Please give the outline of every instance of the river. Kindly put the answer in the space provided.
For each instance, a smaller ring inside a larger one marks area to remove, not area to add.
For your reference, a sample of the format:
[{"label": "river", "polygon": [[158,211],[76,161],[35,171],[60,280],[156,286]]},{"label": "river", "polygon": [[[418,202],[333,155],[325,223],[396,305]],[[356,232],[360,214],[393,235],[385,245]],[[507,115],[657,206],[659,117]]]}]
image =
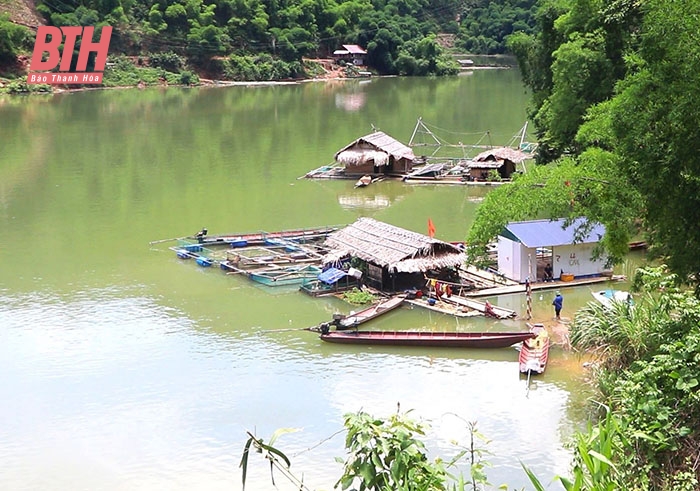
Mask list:
[{"label": "river", "polygon": [[[352,307],[338,299],[312,299],[293,289],[272,290],[253,286],[247,280],[177,259],[167,241],[149,246],[151,241],[192,234],[206,226],[211,234],[346,224],[364,215],[425,234],[430,217],[441,240],[463,240],[488,187],[411,185],[389,180],[356,190],[350,180],[315,181],[296,178],[332,160],[335,152],[375,127],[407,143],[419,116],[449,142],[507,144],[524,123],[528,96],[516,70],[481,70],[450,78],[385,78],[357,81],[183,89],[107,90],[0,99],[0,351],[1,489],[63,490],[238,489],[242,474],[238,466],[248,430],[267,440],[277,428],[297,428],[276,443],[292,459],[292,471],[314,490],[332,489],[343,468],[333,459],[344,456],[343,414],[363,410],[384,418],[400,408],[431,425],[425,439],[433,457],[456,455],[453,440],[467,446],[469,421],[491,442],[482,442],[490,482],[520,488],[529,486],[520,461],[532,468],[545,483],[569,470],[568,438],[584,420],[587,394],[580,357],[554,347],[547,373],[527,386],[518,373],[515,349],[472,351],[354,347],[322,344],[314,334],[300,329],[328,319],[335,312],[349,312]],[[404,307],[376,321],[376,329],[415,327],[490,329],[498,322],[481,318],[462,320]],[[266,463],[256,454],[251,459],[247,489],[264,490],[272,488]],[[565,318],[590,299],[590,288],[565,289]],[[551,322],[551,293],[534,297],[534,317]],[[525,296],[513,295],[490,300],[524,313]],[[503,326],[521,329],[522,321],[506,321]],[[294,489],[278,474],[279,489]]]}]

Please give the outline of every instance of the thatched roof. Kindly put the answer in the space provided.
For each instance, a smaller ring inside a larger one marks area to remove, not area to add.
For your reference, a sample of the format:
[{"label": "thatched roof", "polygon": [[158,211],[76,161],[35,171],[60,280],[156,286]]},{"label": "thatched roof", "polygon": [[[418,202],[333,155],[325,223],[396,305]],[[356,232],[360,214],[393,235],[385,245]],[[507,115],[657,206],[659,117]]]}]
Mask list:
[{"label": "thatched roof", "polygon": [[528,154],[508,147],[500,147],[498,148],[490,149],[482,152],[472,159],[473,161],[480,162],[502,160],[509,160],[516,164],[517,164],[531,157]]},{"label": "thatched roof", "polygon": [[396,272],[420,272],[465,264],[466,257],[459,249],[451,244],[411,231],[381,222],[364,216],[346,227],[329,235],[325,243],[332,251],[322,260],[327,264],[349,256],[358,258]]},{"label": "thatched roof", "polygon": [[335,158],[336,161],[345,165],[360,165],[373,159],[375,165],[380,166],[388,164],[389,160],[389,156],[393,156],[396,160],[402,159],[415,160],[415,156],[411,148],[380,131],[377,131],[359,138],[336,153]]},{"label": "thatched roof", "polygon": [[466,165],[470,169],[497,169],[503,166],[505,162],[504,160],[495,160],[493,161],[477,161],[479,162],[473,161]]}]

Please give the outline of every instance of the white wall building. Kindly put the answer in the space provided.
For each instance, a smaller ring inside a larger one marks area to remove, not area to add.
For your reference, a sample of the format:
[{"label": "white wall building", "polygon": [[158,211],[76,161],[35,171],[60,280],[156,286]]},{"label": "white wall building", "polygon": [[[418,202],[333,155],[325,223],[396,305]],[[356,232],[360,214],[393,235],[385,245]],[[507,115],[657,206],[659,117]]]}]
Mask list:
[{"label": "white wall building", "polygon": [[582,236],[580,227],[585,223],[584,219],[578,219],[566,228],[564,219],[557,220],[538,220],[509,223],[498,237],[498,271],[508,278],[523,283],[529,278],[533,282],[542,280],[544,264],[551,263],[554,279],[559,278],[561,274],[572,275],[576,278],[598,276],[610,271],[606,266],[606,257],[593,259],[594,248],[606,232],[602,224],[595,224],[588,233]]}]

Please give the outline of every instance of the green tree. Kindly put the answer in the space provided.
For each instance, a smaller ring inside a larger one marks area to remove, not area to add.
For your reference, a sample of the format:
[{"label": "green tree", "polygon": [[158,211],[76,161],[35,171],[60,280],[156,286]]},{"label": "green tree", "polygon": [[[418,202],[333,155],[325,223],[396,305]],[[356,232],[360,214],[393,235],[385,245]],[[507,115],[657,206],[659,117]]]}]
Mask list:
[{"label": "green tree", "polygon": [[574,320],[571,338],[573,347],[597,355],[597,382],[602,396],[613,412],[616,424],[624,438],[621,448],[613,455],[607,454],[610,460],[616,461],[618,482],[628,489],[696,490],[700,473],[693,464],[700,439],[700,397],[697,364],[700,359],[700,300],[689,291],[677,288],[678,279],[661,266],[640,269],[635,276],[634,289],[641,291],[633,306],[619,304],[608,310],[593,304],[579,311]]},{"label": "green tree", "polygon": [[700,93],[700,45],[698,37],[700,30],[700,17],[688,15],[686,5],[669,0],[654,0],[645,3],[643,28],[638,56],[630,57],[631,73],[620,83],[619,92],[591,123],[612,131],[612,149],[620,156],[621,169],[644,198],[644,206],[641,210],[649,235],[659,254],[666,257],[669,267],[684,280],[700,286],[700,257],[695,250],[700,242],[700,223],[697,218],[697,211],[700,207],[700,160],[697,155],[700,147],[700,108],[697,103]]},{"label": "green tree", "polygon": [[418,40],[411,40],[404,43],[400,49],[396,64],[397,71],[401,75],[417,75],[421,76],[430,75],[441,75],[456,74],[459,70],[458,64],[450,57],[445,54],[443,48],[437,43],[436,36],[432,34]]},{"label": "green tree", "polygon": [[30,49],[31,32],[26,28],[10,22],[8,14],[0,14],[0,63],[14,62],[18,54],[24,49]]},{"label": "green tree", "polygon": [[467,236],[467,252],[470,262],[477,264],[486,264],[488,260],[487,244],[495,239],[508,222],[552,217],[574,219],[587,216],[588,224],[598,222],[606,225],[606,233],[599,244],[598,253],[607,256],[610,263],[618,263],[628,251],[629,238],[635,234],[634,221],[641,203],[639,194],[630,186],[625,176],[617,172],[618,164],[615,155],[599,149],[592,149],[578,159],[567,158],[558,163],[535,166],[526,173],[516,177],[513,182],[491,191],[477,210],[474,223]]}]

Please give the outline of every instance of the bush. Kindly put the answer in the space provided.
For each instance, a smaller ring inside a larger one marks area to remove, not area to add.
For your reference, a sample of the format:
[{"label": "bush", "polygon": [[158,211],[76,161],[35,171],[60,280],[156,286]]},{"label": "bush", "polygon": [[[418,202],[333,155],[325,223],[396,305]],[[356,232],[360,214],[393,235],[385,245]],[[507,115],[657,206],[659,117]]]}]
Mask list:
[{"label": "bush", "polygon": [[54,90],[51,85],[43,84],[29,84],[24,80],[15,80],[9,83],[8,82],[6,89],[9,94],[18,94],[41,93],[50,93]]},{"label": "bush", "polygon": [[370,303],[376,300],[376,296],[370,293],[361,290],[357,288],[353,288],[352,290],[346,291],[343,295],[344,300],[354,305],[362,305]]},{"label": "bush", "polygon": [[194,73],[190,71],[184,71],[180,73],[180,84],[188,86],[191,85],[199,85],[199,77]]},{"label": "bush", "polygon": [[31,32],[27,28],[15,24],[9,21],[9,16],[5,14],[0,14],[0,61],[14,61],[16,57],[22,49],[29,49],[31,45]]},{"label": "bush", "polygon": [[224,75],[226,79],[241,81],[262,81],[273,80],[271,81],[293,78],[303,71],[301,62],[288,62],[275,58],[267,53],[254,56],[244,55],[231,55],[224,63]]},{"label": "bush", "polygon": [[185,67],[185,62],[184,58],[171,51],[167,52],[157,53],[150,53],[150,66],[156,68],[161,68],[167,71],[178,73]]}]

